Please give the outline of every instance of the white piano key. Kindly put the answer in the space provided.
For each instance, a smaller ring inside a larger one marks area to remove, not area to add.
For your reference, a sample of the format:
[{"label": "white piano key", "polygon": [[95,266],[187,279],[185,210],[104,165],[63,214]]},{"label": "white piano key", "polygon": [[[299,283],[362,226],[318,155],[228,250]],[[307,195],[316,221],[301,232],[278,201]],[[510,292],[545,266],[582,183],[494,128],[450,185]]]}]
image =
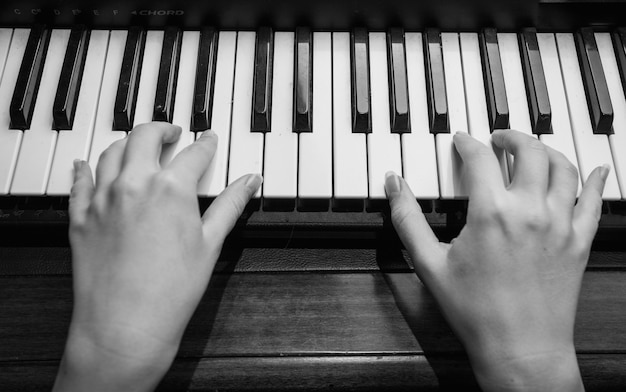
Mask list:
[{"label": "white piano key", "polygon": [[[594,134],[591,123],[582,77],[581,69],[579,65],[576,45],[572,34],[558,33],[556,37],[561,68],[569,112],[574,143],[578,160],[580,173],[583,183],[595,168],[604,164],[613,164],[608,136],[603,134]],[[619,200],[621,195],[615,172],[613,169],[607,178],[603,194],[603,200]]]},{"label": "white piano key", "polygon": [[[506,92],[509,105],[509,118],[510,128],[524,133],[534,137],[537,137],[532,132],[528,103],[523,74],[520,52],[517,35],[516,33],[497,33]],[[509,177],[510,180],[514,172],[513,167],[514,159],[512,155],[506,153],[508,159]]]},{"label": "white piano key", "polygon": [[102,83],[94,127],[93,138],[89,155],[89,163],[93,173],[94,179],[97,181],[95,174],[99,158],[103,151],[107,148],[114,142],[125,137],[127,133],[125,131],[113,130],[113,121],[114,107],[121,70],[126,40],[128,35],[127,31],[119,30],[112,30],[110,35],[105,64]]},{"label": "white piano key", "polygon": [[352,129],[350,47],[350,33],[333,33],[333,162],[334,184],[334,198],[339,199],[364,199],[368,198],[366,135],[362,133],[352,133]]},{"label": "white piano key", "polygon": [[294,50],[294,33],[288,32],[276,32],[274,39],[273,83],[272,92],[272,112],[270,130],[265,136],[264,170],[263,175],[264,179],[263,196],[267,199],[295,199],[297,194],[297,162],[298,134],[293,132],[293,98]]},{"label": "white piano key", "polygon": [[63,62],[70,34],[70,29],[57,29],[52,31],[51,36],[30,129],[25,130],[17,162],[10,193],[16,195],[43,195],[46,190],[58,134],[53,128],[52,108]]},{"label": "white piano key", "polygon": [[386,195],[384,187],[385,173],[389,171],[393,171],[402,177],[402,165],[401,160],[400,137],[399,133],[391,133],[390,121],[387,54],[387,48],[386,33],[369,33],[370,84],[371,88],[372,132],[367,135],[369,199],[385,199]]},{"label": "white piano key", "polygon": [[193,102],[198,49],[200,39],[200,35],[199,31],[184,31],[182,39],[181,50],[176,88],[172,123],[181,127],[182,131],[181,135],[177,142],[163,146],[160,162],[163,168],[183,149],[192,143],[195,139],[195,133],[190,130],[191,122],[191,115],[193,108]]},{"label": "white piano key", "polygon": [[[460,33],[460,39],[465,83],[469,131],[470,135],[488,146],[491,146],[491,136],[484,84],[485,75],[483,75],[480,50],[477,33]],[[509,178],[507,160],[503,150],[498,148],[494,147],[494,152],[497,157],[500,164],[504,184],[508,184]]]},{"label": "white piano key", "polygon": [[7,58],[8,53],[11,42],[11,40],[13,33],[13,29],[9,28],[0,28],[0,78],[1,78]]},{"label": "white piano key", "polygon": [[499,33],[497,34],[504,77],[505,86],[509,108],[509,116],[510,128],[527,134],[533,136],[530,119],[528,103],[524,81],[520,52],[517,35],[516,33]]},{"label": "white piano key", "polygon": [[621,192],[622,199],[626,199],[626,98],[624,92],[624,87],[621,82],[619,70],[610,35],[607,33],[596,33],[595,35],[602,64],[607,82],[611,102],[614,110],[613,129],[614,133],[609,135],[609,141],[613,159],[613,170],[616,174]]},{"label": "white piano key", "polygon": [[85,61],[83,73],[72,130],[63,130],[59,132],[46,193],[50,195],[69,195],[73,182],[73,159],[87,160],[91,145],[98,102],[109,36],[109,31],[99,30],[93,30],[90,35],[87,55]]},{"label": "white piano key", "polygon": [[[218,49],[216,63],[216,71],[211,122],[211,128],[218,136],[218,145],[211,164],[201,179],[198,186],[198,194],[202,196],[215,197],[226,188],[231,126],[231,117],[236,48],[237,42],[237,32],[219,32]],[[196,136],[200,137],[201,133]]]},{"label": "white piano key", "polygon": [[160,61],[163,43],[164,31],[151,30],[147,32],[144,53],[141,68],[141,73],[138,90],[134,121],[134,126],[152,121]]},{"label": "white piano key", "polygon": [[462,167],[462,161],[453,144],[453,135],[457,132],[468,132],[467,116],[465,102],[465,94],[459,41],[457,33],[441,33],[443,58],[446,84],[446,92],[449,114],[450,133],[440,133],[435,136],[441,199],[450,199],[467,198],[467,193],[463,182]]},{"label": "white piano key", "polygon": [[425,79],[424,56],[421,33],[405,33],[405,48],[407,67],[407,75],[411,132],[402,134],[401,139],[403,170],[403,177],[415,195],[419,199],[439,199],[439,189],[435,148],[435,136],[430,133]]},{"label": "white piano key", "polygon": [[[538,33],[537,37],[545,75],[549,99],[552,112],[552,134],[543,134],[539,136],[540,140],[547,145],[561,152],[579,169],[579,163],[576,155],[566,98],[564,89],[558,52],[554,35],[550,33]],[[579,176],[579,192],[582,188],[582,183]]]},{"label": "white piano key", "polygon": [[[263,174],[263,152],[264,136],[262,132],[251,132],[252,100],[256,32],[239,32],[237,39],[237,49],[233,99],[233,110],[231,134],[231,142],[229,154],[229,161],[228,184],[232,183],[242,176],[251,173]],[[261,191],[260,188],[255,197],[260,197]]]},{"label": "white piano key", "polygon": [[[10,129],[10,123],[9,102],[14,90],[29,34],[29,29],[15,29],[12,35],[8,37],[10,41],[10,45],[6,57],[6,61],[2,61],[2,77],[0,80],[0,96],[5,97],[5,101],[0,107],[0,195],[5,195],[9,193],[12,180],[23,135],[23,131],[14,129]],[[6,33],[2,33],[3,40],[7,39]]]},{"label": "white piano key", "polygon": [[332,195],[332,48],[331,33],[325,32],[314,32],[313,37],[313,105],[312,132],[304,132],[299,134],[299,154],[298,197],[305,199],[330,199]]}]

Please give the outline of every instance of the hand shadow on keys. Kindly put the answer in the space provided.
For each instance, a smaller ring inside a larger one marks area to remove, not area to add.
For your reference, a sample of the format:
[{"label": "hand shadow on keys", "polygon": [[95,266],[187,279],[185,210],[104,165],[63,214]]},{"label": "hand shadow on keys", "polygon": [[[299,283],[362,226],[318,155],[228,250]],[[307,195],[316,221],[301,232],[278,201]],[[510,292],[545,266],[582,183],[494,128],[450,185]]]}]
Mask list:
[{"label": "hand shadow on keys", "polygon": [[[441,312],[433,297],[409,266],[410,262],[408,254],[398,246],[385,246],[386,241],[382,241],[376,250],[376,260],[384,279],[392,293],[399,310],[414,335],[437,379],[440,391],[480,391],[464,348],[451,329]],[[397,266],[404,266],[401,271]]]},{"label": "hand shadow on keys", "polygon": [[[197,390],[200,378],[220,382],[215,379],[219,365],[209,363],[214,355],[209,341],[212,333],[225,290],[243,251],[242,246],[224,248],[217,262],[212,276],[205,292],[188,325],[183,336],[177,355],[171,367],[157,388],[156,392],[175,391]],[[214,385],[207,385],[204,381],[203,386],[218,390]],[[198,376],[194,383],[194,375]]]}]

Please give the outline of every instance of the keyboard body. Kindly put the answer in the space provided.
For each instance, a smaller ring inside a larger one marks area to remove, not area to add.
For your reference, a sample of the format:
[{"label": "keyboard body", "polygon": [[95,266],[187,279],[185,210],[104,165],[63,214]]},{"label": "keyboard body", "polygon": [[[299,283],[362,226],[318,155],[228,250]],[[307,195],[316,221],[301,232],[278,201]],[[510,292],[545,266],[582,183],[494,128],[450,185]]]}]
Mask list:
[{"label": "keyboard body", "polygon": [[[320,207],[300,209],[297,196],[288,204],[266,204],[264,196],[251,204],[228,239],[207,292],[191,322],[175,362],[158,390],[304,390],[321,389],[354,390],[478,390],[466,357],[427,290],[415,276],[408,257],[391,226],[387,207],[382,199],[357,198],[357,203],[334,205],[332,196]],[[459,41],[490,26],[498,29],[498,33],[515,34],[530,26],[540,34],[567,35],[589,26],[598,34],[608,33],[623,25],[626,3],[622,1],[400,1],[396,0],[332,1],[249,0],[204,2],[186,0],[178,2],[9,0],[0,3],[0,28],[27,29],[43,24],[52,30],[68,30],[81,23],[92,32],[107,31],[108,40],[136,25],[157,33],[172,25],[191,33],[209,25],[221,32],[254,33],[262,26],[271,26],[275,32],[294,32],[301,26],[342,39],[357,27],[366,28],[370,38],[395,26],[420,35],[431,27],[457,36]],[[0,390],[49,390],[61,356],[72,307],[71,257],[67,235],[67,196],[60,193],[20,194],[5,190],[0,195],[0,316]],[[626,211],[622,196],[607,199],[583,284],[576,327],[576,348],[587,391],[623,390],[626,385]],[[452,240],[464,226],[467,203],[463,197],[423,197],[418,198],[430,224],[441,240]],[[200,210],[210,205],[212,197],[199,195]]]},{"label": "keyboard body", "polygon": [[315,2],[300,0],[269,0],[262,2],[251,0],[200,2],[193,0],[149,2],[110,0],[91,0],[87,3],[79,0],[6,0],[0,6],[0,24],[4,26],[30,26],[36,23],[52,23],[59,26],[83,23],[93,26],[125,28],[134,25],[158,27],[175,24],[189,28],[196,28],[207,25],[231,29],[254,29],[263,25],[269,25],[279,30],[292,30],[298,26],[306,25],[316,29],[345,30],[361,25],[373,29],[386,29],[393,26],[401,26],[407,29],[422,29],[426,27],[437,27],[443,30],[472,31],[482,27],[494,27],[511,30],[532,26],[542,29],[567,30],[590,26],[619,26],[624,9],[624,1],[572,0],[506,0],[500,1],[480,0],[470,3],[460,0],[451,0],[416,2],[401,0],[380,1],[376,0],[350,1],[319,0]]}]

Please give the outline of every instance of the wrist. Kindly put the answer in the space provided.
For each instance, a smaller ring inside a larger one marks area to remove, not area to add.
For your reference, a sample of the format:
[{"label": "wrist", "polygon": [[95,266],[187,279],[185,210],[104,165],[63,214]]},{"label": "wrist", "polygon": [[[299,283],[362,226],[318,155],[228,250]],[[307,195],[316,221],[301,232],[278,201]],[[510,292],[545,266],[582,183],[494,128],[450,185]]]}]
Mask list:
[{"label": "wrist", "polygon": [[100,391],[148,391],[154,389],[169,368],[177,352],[177,345],[163,344],[157,341],[152,341],[142,334],[130,333],[127,329],[120,334],[110,330],[95,336],[90,333],[86,333],[71,327],[55,384],[55,391],[77,391],[81,390]]},{"label": "wrist", "polygon": [[573,346],[564,350],[517,354],[506,356],[491,356],[487,353],[479,356],[469,356],[477,380],[482,389],[487,392],[492,391],[562,391],[575,392],[584,391],[575,351]]}]

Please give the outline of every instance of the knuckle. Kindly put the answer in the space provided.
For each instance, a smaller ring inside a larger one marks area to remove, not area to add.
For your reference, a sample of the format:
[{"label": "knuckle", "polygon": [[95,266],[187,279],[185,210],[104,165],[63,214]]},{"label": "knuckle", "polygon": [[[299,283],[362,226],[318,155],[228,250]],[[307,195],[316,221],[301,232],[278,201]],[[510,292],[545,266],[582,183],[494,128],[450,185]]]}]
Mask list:
[{"label": "knuckle", "polygon": [[80,222],[75,219],[71,219],[69,224],[68,231],[68,235],[70,239],[75,238],[82,236],[85,231],[85,227],[84,222]]},{"label": "knuckle", "polygon": [[579,175],[579,172],[575,165],[573,164],[568,160],[567,160],[563,168],[564,172],[568,174],[566,175],[571,178],[573,180],[577,180]]},{"label": "knuckle", "polygon": [[550,226],[551,234],[550,239],[551,243],[559,249],[565,249],[576,248],[576,241],[574,241],[574,232],[572,223],[571,222],[558,222]]},{"label": "knuckle", "polygon": [[545,145],[539,140],[535,138],[530,138],[530,137],[524,139],[524,143],[523,147],[529,150],[546,155],[547,155],[547,150]]},{"label": "knuckle", "polygon": [[153,183],[156,189],[163,193],[170,194],[178,194],[183,188],[180,176],[170,170],[163,170],[153,177]]},{"label": "knuckle", "polygon": [[568,250],[575,258],[586,264],[588,259],[591,246],[592,238],[582,238],[574,234],[569,237],[569,241],[566,245]]},{"label": "knuckle", "polygon": [[69,232],[72,233],[70,232],[80,231],[84,226],[85,221],[76,215],[74,215],[70,213],[69,216]]},{"label": "knuckle", "polygon": [[493,197],[485,196],[484,198],[478,199],[470,199],[468,207],[467,220],[475,224],[484,225],[494,225],[501,226],[504,219],[510,213],[507,199],[503,194],[498,197]]},{"label": "knuckle", "polygon": [[189,145],[186,149],[187,149],[186,154],[197,155],[206,155],[211,154],[211,152],[215,150],[217,145],[217,141],[213,142],[210,140],[202,142],[195,142]]},{"label": "knuckle", "polygon": [[509,132],[498,130],[497,134],[495,131],[492,135],[492,141],[497,145],[509,151],[513,148],[513,140],[514,134]]},{"label": "knuckle", "polygon": [[85,217],[79,218],[80,217],[70,215],[68,230],[68,236],[72,237],[84,235],[87,231],[88,227],[89,218]]},{"label": "knuckle", "polygon": [[70,191],[69,200],[70,204],[78,199],[80,193],[79,189],[80,187],[76,181],[71,187]]},{"label": "knuckle", "polygon": [[142,186],[140,182],[133,176],[126,173],[122,173],[111,183],[110,192],[114,199],[115,200],[120,199],[132,199],[137,197],[141,194],[142,190]]},{"label": "knuckle", "polygon": [[481,226],[499,226],[503,219],[506,214],[502,209],[494,205],[488,206],[484,204],[472,204],[468,210],[467,219],[468,222]]},{"label": "knuckle", "polygon": [[481,160],[487,157],[492,157],[493,153],[490,149],[485,146],[477,146],[472,152],[471,159],[477,160]]},{"label": "knuckle", "polygon": [[102,152],[99,158],[99,163],[100,163],[107,160],[114,154],[118,152],[124,148],[126,141],[126,139],[119,139],[114,142],[107,148]]},{"label": "knuckle", "polygon": [[129,135],[129,137],[138,132],[140,133],[145,132],[145,131],[150,129],[151,125],[151,123],[140,123],[142,124],[135,125]]},{"label": "knuckle", "polygon": [[476,145],[468,149],[466,153],[462,155],[462,161],[470,167],[475,167],[480,166],[487,162],[493,158],[493,151],[489,148],[483,145]]},{"label": "knuckle", "polygon": [[554,223],[550,216],[547,206],[542,203],[538,202],[524,208],[524,203],[504,197],[495,197],[488,200],[484,200],[479,203],[470,201],[467,217],[467,222],[483,227],[500,228],[504,230],[512,232],[545,233],[553,229]]},{"label": "knuckle", "polygon": [[546,209],[540,207],[528,210],[521,213],[523,214],[521,218],[523,227],[527,230],[534,232],[546,232],[552,228],[553,222]]},{"label": "knuckle", "polygon": [[106,193],[101,193],[97,192],[94,196],[93,200],[87,210],[87,215],[95,222],[102,222],[105,217],[109,215],[111,207],[109,202],[108,193],[110,190]]},{"label": "knuckle", "polygon": [[577,168],[563,153],[559,151],[553,150],[553,158],[554,164],[558,166],[558,168],[564,172],[568,177],[573,178],[578,178],[579,173]]}]

